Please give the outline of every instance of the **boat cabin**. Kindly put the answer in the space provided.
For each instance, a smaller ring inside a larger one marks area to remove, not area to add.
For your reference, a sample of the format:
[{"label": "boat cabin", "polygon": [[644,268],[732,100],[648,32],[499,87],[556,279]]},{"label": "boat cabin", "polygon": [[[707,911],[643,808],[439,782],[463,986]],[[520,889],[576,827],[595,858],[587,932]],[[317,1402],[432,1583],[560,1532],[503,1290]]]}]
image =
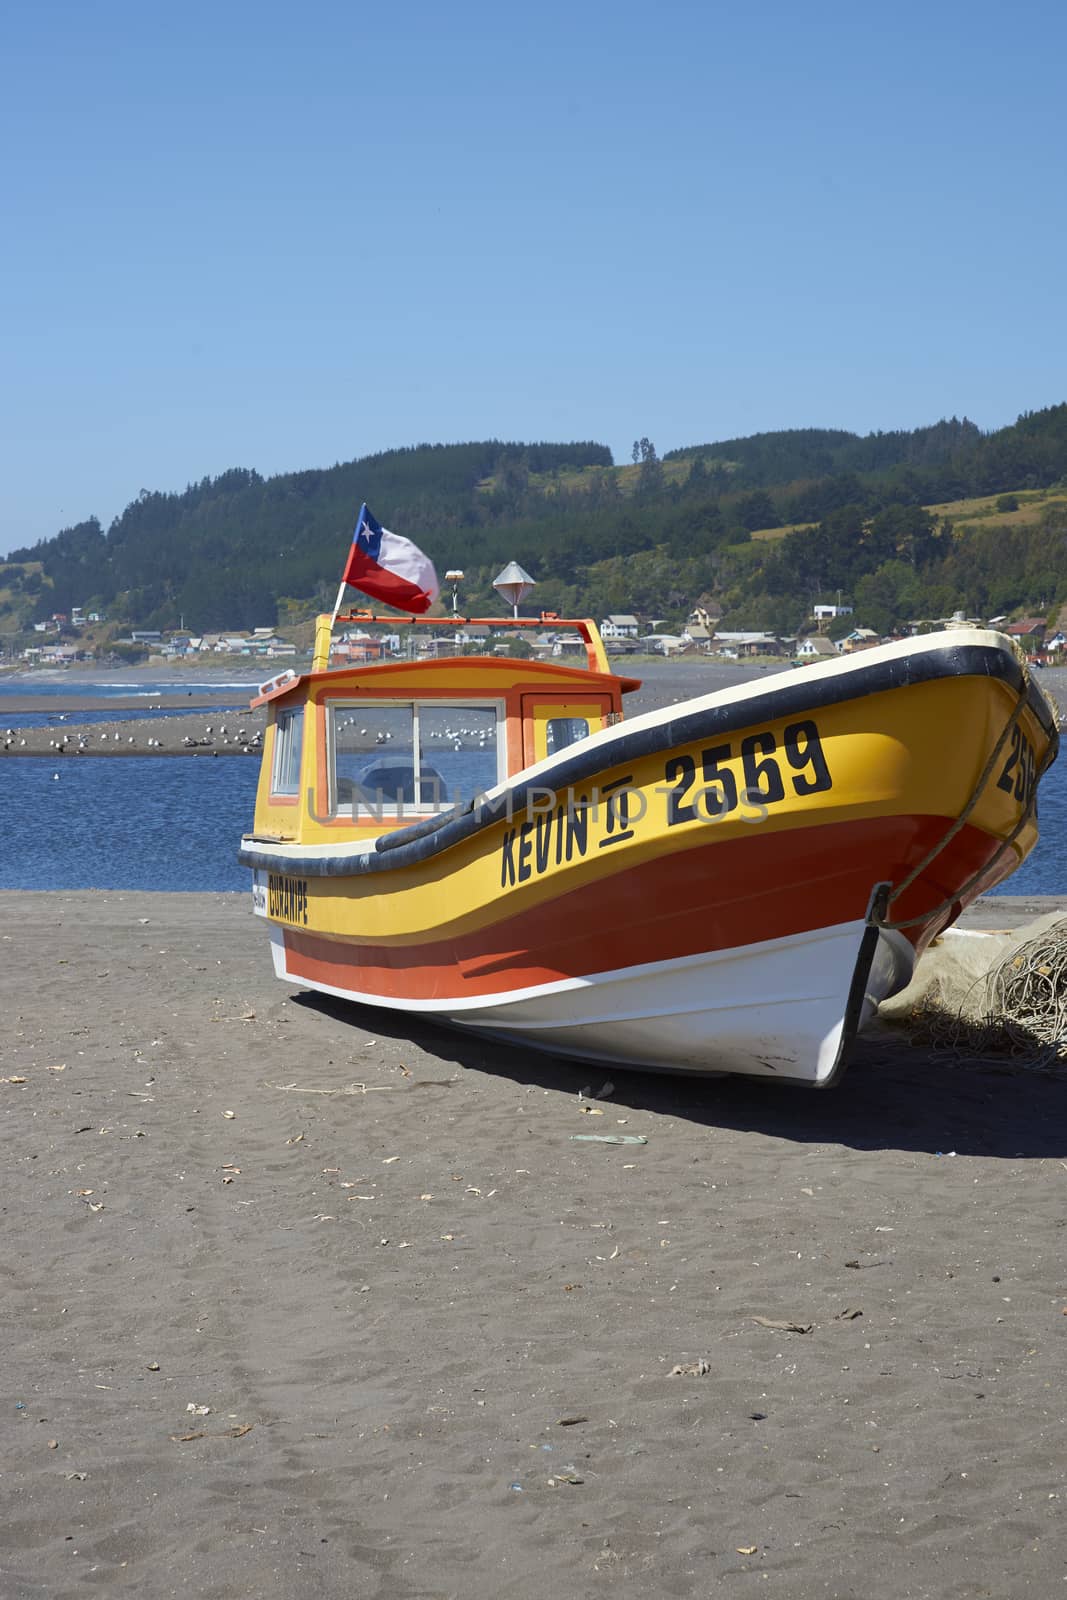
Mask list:
[{"label": "boat cabin", "polygon": [[[255,837],[311,844],[373,837],[468,804],[511,776],[622,719],[621,695],[639,687],[639,681],[612,674],[594,623],[520,619],[526,625],[577,629],[586,646],[586,664],[465,655],[329,668],[329,618],[320,618],[312,670],[303,676],[285,672],[264,685],[251,705],[267,707],[267,721],[255,815]],[[514,629],[514,619],[487,625]],[[387,620],[359,615],[341,621]]]}]

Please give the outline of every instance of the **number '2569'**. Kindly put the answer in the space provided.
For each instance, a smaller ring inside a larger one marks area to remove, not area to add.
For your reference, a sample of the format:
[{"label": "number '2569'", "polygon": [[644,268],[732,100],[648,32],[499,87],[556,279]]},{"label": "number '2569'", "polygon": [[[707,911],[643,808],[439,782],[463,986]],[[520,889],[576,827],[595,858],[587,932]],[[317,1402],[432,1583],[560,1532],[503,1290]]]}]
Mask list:
[{"label": "number '2569'", "polygon": [[686,753],[670,759],[665,765],[665,779],[668,786],[667,825],[722,817],[737,809],[741,800],[750,805],[774,806],[787,798],[787,780],[795,795],[804,796],[832,789],[832,779],[815,722],[808,720],[792,723],[784,729],[780,747],[772,731],[752,733],[740,741],[739,753],[743,781],[740,793],[732,763],[735,759],[733,743],[725,742],[699,752],[701,785],[698,789],[697,758]]}]

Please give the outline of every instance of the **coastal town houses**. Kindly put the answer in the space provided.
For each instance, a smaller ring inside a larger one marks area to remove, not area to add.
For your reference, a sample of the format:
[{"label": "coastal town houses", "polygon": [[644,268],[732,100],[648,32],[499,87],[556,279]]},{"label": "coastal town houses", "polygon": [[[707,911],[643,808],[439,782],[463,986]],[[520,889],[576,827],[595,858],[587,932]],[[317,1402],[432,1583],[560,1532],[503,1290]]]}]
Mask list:
[{"label": "coastal town houses", "polygon": [[703,628],[708,633],[709,637],[713,636],[722,615],[721,607],[698,603],[692,609],[687,619],[687,629],[697,626]]},{"label": "coastal town houses", "polygon": [[1041,648],[1044,643],[1047,625],[1045,617],[1027,617],[1008,625],[1002,630],[1010,637],[1015,639],[1025,648]]},{"label": "coastal town houses", "polygon": [[666,657],[680,653],[688,648],[688,642],[683,636],[666,634],[652,634],[644,637],[639,642],[642,649],[651,655],[662,655]]},{"label": "coastal town houses", "polygon": [[553,642],[552,655],[557,658],[562,658],[584,655],[586,650],[585,642],[579,633],[564,633],[556,636]]},{"label": "coastal town houses", "polygon": [[840,648],[843,653],[850,654],[863,649],[870,648],[882,642],[879,634],[872,629],[861,627],[856,627],[841,641]]},{"label": "coastal town houses", "polygon": [[716,632],[712,641],[712,649],[720,655],[729,659],[743,659],[747,657],[768,656],[780,657],[787,654],[786,646],[779,636],[763,631],[720,631]]},{"label": "coastal town houses", "polygon": [[[381,660],[387,651],[383,638],[372,636],[364,630],[356,630],[345,633],[334,643],[331,653],[335,659],[353,664],[361,664]],[[296,646],[290,646],[294,654]]]},{"label": "coastal town houses", "polygon": [[1047,656],[1051,656],[1058,662],[1062,662],[1064,653],[1067,649],[1067,605],[1063,605],[1060,609],[1051,623],[1043,641],[1043,651]]}]

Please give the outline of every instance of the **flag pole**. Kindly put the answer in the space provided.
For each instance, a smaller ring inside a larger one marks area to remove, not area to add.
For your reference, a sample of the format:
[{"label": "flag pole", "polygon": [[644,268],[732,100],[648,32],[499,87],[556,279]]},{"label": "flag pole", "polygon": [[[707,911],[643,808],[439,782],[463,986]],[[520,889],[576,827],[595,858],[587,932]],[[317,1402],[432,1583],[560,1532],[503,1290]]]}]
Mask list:
[{"label": "flag pole", "polygon": [[328,669],[333,629],[340,610],[347,581],[341,580],[333,610],[324,629],[322,624],[326,623],[325,613],[318,618],[316,630],[316,639],[312,670],[320,670],[324,671]]},{"label": "flag pole", "polygon": [[[343,576],[339,586],[335,603],[330,620],[330,631],[331,635],[342,604],[345,589],[348,584]],[[357,540],[362,529],[367,515],[367,504],[363,501],[357,518],[355,532],[353,536],[353,542]]]}]

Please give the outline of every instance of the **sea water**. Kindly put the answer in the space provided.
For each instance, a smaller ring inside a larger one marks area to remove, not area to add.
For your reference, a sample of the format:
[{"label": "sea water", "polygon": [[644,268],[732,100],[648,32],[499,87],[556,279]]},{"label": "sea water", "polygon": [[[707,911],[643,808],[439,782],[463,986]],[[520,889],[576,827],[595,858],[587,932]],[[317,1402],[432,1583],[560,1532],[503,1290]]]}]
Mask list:
[{"label": "sea water", "polygon": [[195,699],[209,693],[213,696],[233,691],[236,703],[245,703],[258,686],[255,679],[165,679],[133,678],[121,681],[64,672],[13,673],[0,678],[0,721],[5,702],[19,698],[34,697],[55,699],[60,710],[73,710],[80,699],[135,698],[156,702],[165,696],[181,695]]},{"label": "sea water", "polygon": [[[0,888],[67,889],[246,890],[250,885],[250,875],[235,862],[241,833],[251,830],[260,760],[234,756],[63,758],[0,757],[0,804],[6,825],[0,849]],[[1042,779],[1039,800],[1040,842],[1029,859],[997,892],[1024,895],[1067,895],[1067,756]]]},{"label": "sea water", "polygon": [[7,825],[0,849],[0,887],[26,889],[248,890],[251,876],[235,862],[241,834],[251,829],[260,760],[242,757],[113,757],[92,758],[0,757],[0,804]]}]

